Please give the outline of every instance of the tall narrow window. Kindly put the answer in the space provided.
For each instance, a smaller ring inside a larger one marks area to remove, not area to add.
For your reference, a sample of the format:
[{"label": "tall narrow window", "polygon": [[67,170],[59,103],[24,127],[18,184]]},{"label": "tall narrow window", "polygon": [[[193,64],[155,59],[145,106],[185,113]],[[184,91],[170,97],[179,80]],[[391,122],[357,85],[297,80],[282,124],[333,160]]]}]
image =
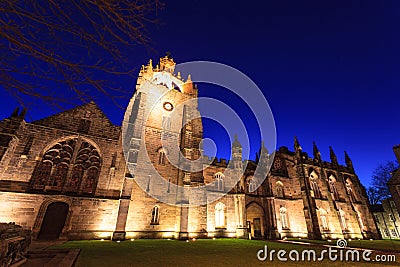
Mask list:
[{"label": "tall narrow window", "polygon": [[165,152],[161,150],[161,151],[158,152],[158,164],[161,165],[165,165]]},{"label": "tall narrow window", "polygon": [[318,176],[317,175],[314,171],[312,171],[309,177],[310,181],[311,188],[313,191],[315,199],[316,198],[321,198],[321,194],[318,185],[317,180]]},{"label": "tall narrow window", "polygon": [[345,183],[347,192],[350,197],[351,201],[353,202],[357,202],[357,200],[354,190],[353,185],[350,179],[348,179],[350,178],[346,179]]},{"label": "tall narrow window", "polygon": [[287,209],[283,207],[281,207],[280,210],[280,217],[281,221],[282,229],[289,229],[288,217],[287,213]]},{"label": "tall narrow window", "polygon": [[151,224],[159,224],[159,208],[158,206],[154,206],[151,213]]},{"label": "tall narrow window", "polygon": [[334,200],[339,200],[339,196],[336,186],[336,180],[334,176],[333,178],[332,174],[329,178],[329,184],[330,192],[332,193],[333,199]]},{"label": "tall narrow window", "polygon": [[277,181],[279,182],[276,183],[276,197],[280,198],[284,198],[284,191],[282,182]]},{"label": "tall narrow window", "polygon": [[339,211],[339,218],[342,229],[342,230],[346,230],[348,229],[347,226],[345,215],[345,213],[341,208]]},{"label": "tall narrow window", "polygon": [[324,209],[320,209],[320,216],[322,225],[322,229],[324,230],[328,230],[329,228],[327,220],[327,213]]},{"label": "tall narrow window", "polygon": [[34,136],[32,135],[29,136],[24,148],[22,155],[28,155],[30,150],[33,143]]},{"label": "tall narrow window", "polygon": [[257,188],[257,186],[254,180],[253,181],[253,177],[249,177],[248,180],[248,192],[251,193],[255,193],[255,192]]},{"label": "tall narrow window", "polygon": [[214,175],[214,177],[215,185],[217,190],[219,191],[223,191],[224,189],[224,174],[223,174],[220,172],[219,172]]},{"label": "tall narrow window", "polygon": [[215,227],[220,228],[225,227],[225,205],[222,203],[220,202],[216,204],[215,209]]}]

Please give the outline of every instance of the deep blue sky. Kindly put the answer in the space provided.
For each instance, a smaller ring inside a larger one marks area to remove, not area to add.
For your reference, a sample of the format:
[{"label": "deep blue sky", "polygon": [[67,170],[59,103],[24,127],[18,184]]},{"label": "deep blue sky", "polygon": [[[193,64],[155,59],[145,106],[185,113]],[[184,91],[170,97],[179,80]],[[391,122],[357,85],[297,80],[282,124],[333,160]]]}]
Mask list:
[{"label": "deep blue sky", "polygon": [[[196,60],[207,60],[221,62],[236,68],[248,75],[262,90],[275,116],[278,146],[287,146],[293,150],[293,137],[297,135],[304,151],[312,153],[312,140],[316,141],[324,160],[329,160],[329,144],[333,147],[341,163],[344,163],[343,151],[347,150],[353,161],[356,171],[364,184],[368,185],[373,170],[379,163],[395,159],[392,150],[393,145],[400,143],[399,103],[400,69],[400,39],[399,35],[400,1],[395,0],[357,1],[350,0],[286,1],[174,1],[167,2],[164,10],[158,11],[157,16],[163,23],[151,27],[149,34],[155,51],[137,47],[125,55],[129,60],[131,67],[138,69],[151,58],[155,61],[169,50],[177,63]],[[115,124],[120,124],[124,111],[117,108],[108,100],[99,96],[96,101]],[[8,116],[17,103],[0,90],[1,103],[0,118]],[[32,107],[27,116],[28,120],[37,119],[55,112],[48,107]],[[218,90],[209,90],[199,85],[200,95],[224,97]],[[217,156],[229,158],[229,146],[220,142]],[[121,77],[122,87],[133,92],[135,80],[128,80]],[[211,124],[205,124],[205,130],[218,139],[218,133],[212,130]],[[128,98],[120,102],[126,106]],[[260,140],[253,140],[257,145]]]}]

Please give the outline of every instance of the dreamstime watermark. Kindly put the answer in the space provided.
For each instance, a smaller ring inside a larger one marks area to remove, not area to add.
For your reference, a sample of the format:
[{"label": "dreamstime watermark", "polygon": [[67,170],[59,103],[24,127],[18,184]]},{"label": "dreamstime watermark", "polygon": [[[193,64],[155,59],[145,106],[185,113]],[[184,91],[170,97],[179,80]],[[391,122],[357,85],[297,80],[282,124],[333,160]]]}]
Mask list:
[{"label": "dreamstime watermark", "polygon": [[275,250],[273,249],[269,250],[267,245],[262,249],[257,252],[257,259],[261,261],[273,261],[275,258],[279,261],[321,261],[325,260],[335,261],[339,261],[358,262],[362,261],[369,262],[396,262],[396,255],[392,254],[389,255],[385,254],[372,255],[373,251],[365,249],[346,249],[347,245],[347,241],[343,239],[337,239],[337,246],[329,246],[328,249],[324,249],[320,251],[316,251],[315,249],[305,249],[301,251],[294,249],[289,250],[289,251],[281,249],[282,250]]},{"label": "dreamstime watermark", "polygon": [[[276,148],[276,132],[274,118],[268,103],[260,89],[248,76],[236,69],[220,63],[203,61],[196,61],[178,64],[172,68],[166,70],[154,69],[142,77],[139,86],[130,102],[126,111],[122,126],[123,149],[128,169],[139,186],[149,195],[161,202],[173,205],[200,206],[216,201],[232,190],[236,186],[246,170],[247,161],[250,157],[250,146],[254,145],[254,140],[250,140],[250,135],[254,139],[264,141],[267,148],[259,153],[259,161],[252,180],[256,188],[265,180],[273,161],[274,153],[268,154],[268,151],[274,152]],[[201,141],[193,141],[195,152],[186,148],[182,138],[192,139],[197,138],[196,132],[191,130],[190,134],[186,132],[187,124],[192,129],[199,129],[197,122],[205,119],[211,120],[223,128],[232,142],[237,134],[243,147],[243,166],[237,167],[230,161],[228,167],[221,171],[224,176],[223,187],[218,190],[218,194],[208,194],[215,189],[215,184],[202,183],[202,172],[212,164],[212,155],[204,155],[203,146],[204,141],[216,147],[215,141],[201,136]],[[252,126],[250,134],[243,119],[232,104],[222,98],[216,99],[208,97],[185,97],[187,84],[179,77],[188,77],[189,73],[194,84],[210,84],[225,88],[237,97],[248,107],[252,114],[246,114],[253,117],[255,122]],[[170,171],[159,172],[154,155],[155,151],[154,144],[158,144],[165,153]],[[152,133],[161,132],[155,141],[156,134],[146,134],[142,129],[147,127]],[[177,96],[175,89],[181,91],[184,95]],[[195,160],[191,155],[198,153]],[[201,176],[195,179],[190,176]]]}]

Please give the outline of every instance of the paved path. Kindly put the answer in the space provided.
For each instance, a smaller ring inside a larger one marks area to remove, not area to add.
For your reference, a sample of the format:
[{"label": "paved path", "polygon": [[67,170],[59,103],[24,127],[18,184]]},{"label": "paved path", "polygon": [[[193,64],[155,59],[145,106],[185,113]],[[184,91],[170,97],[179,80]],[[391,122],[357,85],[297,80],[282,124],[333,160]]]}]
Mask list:
[{"label": "paved path", "polygon": [[27,261],[20,266],[27,267],[73,267],[79,255],[80,249],[49,249],[50,246],[64,243],[65,241],[56,240],[52,241],[32,241],[28,251]]}]

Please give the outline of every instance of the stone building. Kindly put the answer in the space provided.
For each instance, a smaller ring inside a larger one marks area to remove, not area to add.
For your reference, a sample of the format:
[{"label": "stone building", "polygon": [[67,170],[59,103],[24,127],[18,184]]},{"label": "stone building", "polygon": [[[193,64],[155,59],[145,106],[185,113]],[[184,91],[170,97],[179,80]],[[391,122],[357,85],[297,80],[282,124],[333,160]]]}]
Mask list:
[{"label": "stone building", "polygon": [[381,204],[372,205],[371,208],[375,221],[382,238],[387,239],[400,239],[399,233],[400,229],[400,217],[396,207],[395,203],[392,198],[383,200]]},{"label": "stone building", "polygon": [[[400,169],[398,169],[392,173],[392,176],[388,183],[389,190],[390,192],[398,212],[400,215]],[[395,154],[397,160],[400,164],[400,145],[398,145],[393,147],[393,150]]]},{"label": "stone building", "polygon": [[[151,62],[141,68],[135,93],[130,102],[123,123],[124,127],[113,125],[94,102],[36,121],[28,122],[24,120],[25,111],[14,110],[11,116],[0,121],[0,221],[16,223],[32,230],[34,238],[103,239],[157,238],[228,237],[273,239],[288,237],[299,237],[319,239],[346,238],[379,238],[364,189],[355,173],[350,157],[345,153],[346,166],[340,165],[334,152],[330,149],[330,162],[323,161],[315,144],[312,158],[303,151],[296,138],[293,152],[282,146],[271,156],[262,144],[255,161],[242,159],[242,146],[236,137],[232,144],[232,160],[214,159],[210,165],[206,164],[210,159],[203,157],[200,144],[203,135],[202,124],[197,107],[197,88],[190,78],[184,79],[174,73],[175,62],[169,57],[163,57],[155,68]],[[256,166],[269,161],[273,165],[262,185],[256,186]],[[177,188],[195,189],[207,185],[202,194],[176,197],[181,193]],[[198,167],[204,165],[204,171],[185,171],[185,160],[195,161]],[[189,205],[196,201],[205,201],[203,205]],[[179,147],[178,152],[169,149],[168,145]],[[178,159],[179,166],[171,163],[169,159]],[[224,188],[231,188],[227,194],[223,194]],[[155,179],[158,174],[162,179]]]}]

